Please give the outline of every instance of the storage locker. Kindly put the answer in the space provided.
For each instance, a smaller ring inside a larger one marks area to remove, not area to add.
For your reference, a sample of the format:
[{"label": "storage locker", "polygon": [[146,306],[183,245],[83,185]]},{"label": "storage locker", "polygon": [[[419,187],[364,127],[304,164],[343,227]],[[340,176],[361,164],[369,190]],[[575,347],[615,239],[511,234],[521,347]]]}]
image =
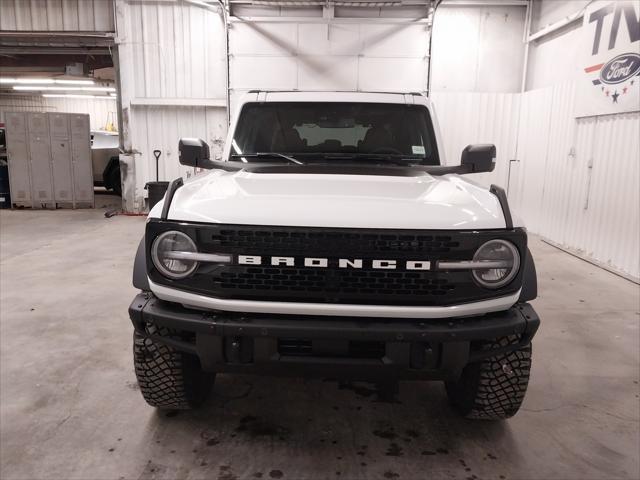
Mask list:
[{"label": "storage locker", "polygon": [[16,112],[14,113],[7,113],[5,120],[9,173],[10,188],[12,203],[22,206],[31,206],[32,202],[29,167],[29,157],[26,116],[24,113]]},{"label": "storage locker", "polygon": [[49,113],[48,115],[51,138],[51,153],[53,172],[53,176],[54,198],[56,203],[74,203],[73,194],[73,184],[71,164],[71,147],[69,131],[69,117],[67,114],[55,113]]},{"label": "storage locker", "polygon": [[90,131],[90,119],[88,114],[69,114],[70,118],[71,148],[73,176],[73,187],[76,202],[89,203],[93,204],[94,200],[93,179],[93,174],[91,156]]},{"label": "storage locker", "polygon": [[53,204],[54,200],[51,163],[50,138],[47,117],[47,113],[28,113],[27,117],[29,137],[29,153],[31,172],[32,200],[34,207],[38,207],[44,204]]},{"label": "storage locker", "polygon": [[32,113],[8,112],[6,116],[7,144],[9,155],[10,189],[13,205],[37,207],[52,207],[68,205],[75,207],[79,204],[83,206],[94,205],[93,179],[91,153],[89,114],[53,113]]}]

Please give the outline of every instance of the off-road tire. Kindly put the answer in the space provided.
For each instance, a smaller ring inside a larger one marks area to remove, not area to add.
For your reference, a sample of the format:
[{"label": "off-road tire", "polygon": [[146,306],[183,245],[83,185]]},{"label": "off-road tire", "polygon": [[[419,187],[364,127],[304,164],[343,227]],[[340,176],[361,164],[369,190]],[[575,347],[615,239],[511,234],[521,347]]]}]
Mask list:
[{"label": "off-road tire", "polygon": [[[171,347],[154,341],[141,335],[134,333],[133,347],[135,372],[141,393],[148,404],[161,409],[186,410],[194,408],[202,404],[206,399],[213,384],[215,375],[202,371],[198,358],[192,355],[178,351]],[[163,327],[147,324],[146,328],[147,334],[180,339],[179,333]]]},{"label": "off-road tire", "polygon": [[[447,382],[445,386],[448,397],[454,408],[464,417],[474,419],[497,420],[509,418],[516,414],[522,404],[527,388],[530,374],[532,349],[530,345],[506,354],[501,354],[467,365],[464,369],[460,378],[457,382]],[[494,341],[485,343],[481,348],[487,350],[501,348],[520,341],[517,336],[500,337]]]}]

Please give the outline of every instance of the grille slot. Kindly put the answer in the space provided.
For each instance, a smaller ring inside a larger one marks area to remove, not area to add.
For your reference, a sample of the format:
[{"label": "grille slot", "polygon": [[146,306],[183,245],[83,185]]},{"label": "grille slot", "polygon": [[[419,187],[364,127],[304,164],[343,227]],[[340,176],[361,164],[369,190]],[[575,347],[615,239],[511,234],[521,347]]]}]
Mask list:
[{"label": "grille slot", "polygon": [[304,231],[296,229],[291,231],[276,229],[262,229],[257,226],[255,230],[243,228],[233,229],[224,228],[213,233],[208,240],[212,246],[225,249],[250,249],[254,251],[267,251],[280,250],[288,252],[297,251],[302,251],[302,247],[314,252],[336,253],[335,248],[342,248],[352,252],[365,252],[369,253],[384,252],[447,253],[461,245],[449,235],[378,233],[353,233],[311,231]]},{"label": "grille slot", "polygon": [[303,292],[307,294],[322,296],[327,293],[340,294],[340,296],[358,295],[392,295],[443,296],[452,292],[457,287],[446,278],[438,277],[433,273],[410,271],[382,270],[344,270],[333,269],[258,267],[244,267],[234,266],[212,275],[213,282],[217,288],[232,290],[239,289],[243,290]]}]

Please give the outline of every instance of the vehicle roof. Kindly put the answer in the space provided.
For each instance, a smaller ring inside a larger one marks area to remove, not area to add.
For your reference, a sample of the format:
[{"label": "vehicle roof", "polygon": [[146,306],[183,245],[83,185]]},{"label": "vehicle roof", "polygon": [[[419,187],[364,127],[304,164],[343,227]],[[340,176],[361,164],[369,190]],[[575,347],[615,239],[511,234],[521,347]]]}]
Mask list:
[{"label": "vehicle roof", "polygon": [[417,104],[430,105],[428,98],[424,95],[420,93],[410,92],[404,93],[394,92],[365,92],[343,91],[263,91],[254,90],[248,92],[242,100],[241,104],[252,102],[348,102],[371,103]]}]

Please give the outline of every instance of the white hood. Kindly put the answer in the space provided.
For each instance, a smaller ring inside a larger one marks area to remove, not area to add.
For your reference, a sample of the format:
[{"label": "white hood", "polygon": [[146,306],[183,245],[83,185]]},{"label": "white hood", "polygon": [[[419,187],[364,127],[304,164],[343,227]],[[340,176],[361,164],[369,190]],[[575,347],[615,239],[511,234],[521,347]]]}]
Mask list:
[{"label": "white hood", "polygon": [[[176,191],[168,216],[170,220],[228,224],[397,229],[505,229],[505,220],[497,197],[484,188],[455,175],[404,177],[369,175],[352,175],[228,172],[217,170],[188,181]],[[162,206],[162,201],[150,212],[150,217],[159,217]]]}]

